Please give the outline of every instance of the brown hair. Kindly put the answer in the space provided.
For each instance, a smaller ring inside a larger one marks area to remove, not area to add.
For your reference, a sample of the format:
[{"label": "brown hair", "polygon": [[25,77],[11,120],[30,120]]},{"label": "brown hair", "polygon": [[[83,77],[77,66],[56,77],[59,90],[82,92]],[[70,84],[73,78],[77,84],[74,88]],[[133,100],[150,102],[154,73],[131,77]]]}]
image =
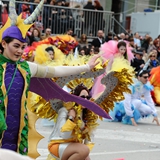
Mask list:
[{"label": "brown hair", "polygon": [[80,38],[79,43],[84,43],[83,38],[84,36],[85,38],[85,43],[87,44],[88,43],[87,40],[87,35],[86,34],[82,34]]},{"label": "brown hair", "polygon": [[96,4],[96,8],[101,7],[101,5],[99,1],[95,0],[94,3]]},{"label": "brown hair", "polygon": [[79,96],[82,90],[86,90],[88,93],[89,95],[89,91],[86,86],[85,87],[82,83],[80,84],[74,89],[73,94],[77,96]]},{"label": "brown hair", "polygon": [[156,45],[160,42],[158,41],[160,40],[156,39],[153,41],[154,46],[157,47]]},{"label": "brown hair", "polygon": [[38,32],[38,37],[41,38],[41,33],[39,29],[38,28],[34,28],[32,34],[33,37],[34,35],[34,30],[37,30]]},{"label": "brown hair", "polygon": [[126,43],[124,41],[120,41],[117,45],[118,50],[121,46],[122,46],[126,47]]},{"label": "brown hair", "polygon": [[[120,41],[117,45],[118,50],[121,46],[124,46],[126,49],[126,43],[124,41]],[[123,56],[124,56],[125,59],[129,59],[127,57],[127,53],[125,52]]]}]

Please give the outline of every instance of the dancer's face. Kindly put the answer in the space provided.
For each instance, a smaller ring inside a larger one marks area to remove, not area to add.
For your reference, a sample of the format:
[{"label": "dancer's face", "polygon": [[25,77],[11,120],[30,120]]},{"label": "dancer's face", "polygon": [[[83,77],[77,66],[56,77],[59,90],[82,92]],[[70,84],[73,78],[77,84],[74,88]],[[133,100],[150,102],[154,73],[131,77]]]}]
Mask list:
[{"label": "dancer's face", "polygon": [[[85,90],[83,90],[81,91],[79,96],[88,100],[90,99],[90,97],[87,91]],[[84,106],[83,108],[85,108]]]},{"label": "dancer's face", "polygon": [[146,74],[144,74],[140,77],[139,75],[138,79],[144,84],[146,84],[148,82],[149,74],[147,72]]},{"label": "dancer's face", "polygon": [[118,49],[120,54],[123,55],[124,55],[124,54],[126,51],[126,47],[124,46],[120,46],[119,49]]},{"label": "dancer's face", "polygon": [[54,60],[54,52],[50,50],[49,52],[48,50],[48,53],[50,57],[51,60]]},{"label": "dancer's face", "polygon": [[3,54],[5,58],[6,56],[6,58],[16,62],[17,61],[20,59],[23,53],[24,49],[26,45],[27,44],[19,41],[20,40],[14,39],[12,42],[8,43],[6,43],[3,39],[2,44],[3,49],[4,47],[4,51]]}]

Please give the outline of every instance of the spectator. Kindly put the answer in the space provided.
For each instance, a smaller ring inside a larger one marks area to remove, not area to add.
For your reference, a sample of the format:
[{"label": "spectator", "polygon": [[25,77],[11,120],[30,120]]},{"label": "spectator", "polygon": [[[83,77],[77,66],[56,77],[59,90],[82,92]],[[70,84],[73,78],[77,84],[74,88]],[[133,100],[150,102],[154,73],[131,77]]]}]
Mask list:
[{"label": "spectator", "polygon": [[51,11],[52,7],[45,6],[49,4],[47,0],[45,0],[44,2],[43,13],[42,11],[43,15],[43,20],[44,28],[46,28],[51,25],[51,21],[50,23],[51,18],[50,15],[51,15]]},{"label": "spectator", "polygon": [[89,50],[89,55],[93,55],[95,52],[94,53],[95,50],[91,48]]},{"label": "spectator", "polygon": [[34,28],[31,36],[30,37],[30,44],[31,46],[33,42],[37,42],[41,40],[42,40],[40,31],[38,30],[40,29]]},{"label": "spectator", "polygon": [[133,37],[132,30],[128,29],[127,28],[126,33],[130,36],[128,37]]},{"label": "spectator", "polygon": [[117,41],[118,43],[118,36],[116,34],[113,38],[113,40]]},{"label": "spectator", "polygon": [[37,28],[41,33],[43,30],[43,24],[40,22],[35,22],[34,24],[34,28]]},{"label": "spectator", "polygon": [[151,41],[152,43],[152,38],[148,35],[146,35],[141,46],[142,47],[145,49],[146,52],[146,54],[149,47]]},{"label": "spectator", "polygon": [[86,55],[85,49],[83,48],[82,47],[79,51],[79,55],[83,55],[82,56]]},{"label": "spectator", "polygon": [[[22,19],[25,19],[30,16],[31,12],[30,14],[30,8],[28,4],[23,4],[21,5],[22,15]],[[24,0],[24,2],[29,2],[29,0],[27,1],[28,0]]]},{"label": "spectator", "polygon": [[66,32],[66,34],[72,36],[73,35],[73,31],[70,27]]},{"label": "spectator", "polygon": [[127,33],[125,33],[125,39],[127,42],[129,38],[129,34]]},{"label": "spectator", "polygon": [[51,0],[49,4],[51,5],[55,5],[56,4],[56,0]]},{"label": "spectator", "polygon": [[84,33],[87,34],[91,33],[92,31],[93,20],[94,16],[93,18],[94,12],[95,7],[92,5],[92,0],[88,0],[87,4],[83,7],[84,9],[89,10],[93,10],[93,12],[89,11],[84,11],[83,16],[84,14]]},{"label": "spectator", "polygon": [[25,4],[21,3],[18,5],[18,14],[22,13],[25,5],[28,9],[29,7],[29,12],[32,13],[33,11],[33,7],[34,9],[33,5],[26,4],[32,1],[28,0],[24,0],[22,1],[26,3]]},{"label": "spectator", "polygon": [[134,42],[134,38],[133,37],[129,37],[128,42],[129,40],[129,44],[132,48],[136,48],[136,46]]},{"label": "spectator", "polygon": [[156,49],[153,49],[152,52],[155,53],[155,54],[157,58],[158,53]]},{"label": "spectator", "polygon": [[103,11],[103,8],[98,0],[94,0],[95,13],[94,16],[94,26],[95,34],[93,35],[95,35],[97,30],[103,30],[104,28],[103,16],[103,12],[97,12],[99,11]]},{"label": "spectator", "polygon": [[131,62],[131,66],[134,67],[136,72],[137,72],[144,67],[145,62],[144,61],[142,58],[143,56],[143,49],[135,49],[134,51],[135,57]]},{"label": "spectator", "polygon": [[48,8],[47,6],[48,12],[47,10],[47,15],[49,18],[49,23],[47,27],[51,25],[52,34],[53,33],[57,34],[59,32],[57,32],[59,27],[58,24],[58,12],[60,8],[55,8],[54,5],[55,7],[57,3],[56,0],[51,0],[50,2],[50,6],[52,6]]},{"label": "spectator", "polygon": [[60,8],[56,8],[57,12],[57,18],[56,16],[57,20],[56,19],[57,24],[58,28],[57,26],[57,32],[61,34],[62,33],[64,33],[66,28],[70,28],[73,29],[74,27],[74,22],[71,10],[69,9],[67,9],[67,8],[69,4],[70,3],[66,3],[66,6],[65,4],[62,0],[58,0],[56,3],[57,6],[63,6],[61,5],[65,6],[64,8],[58,7]]},{"label": "spectator", "polygon": [[80,48],[86,47],[87,49],[88,47],[88,43],[86,34],[82,34],[80,38],[79,43]]},{"label": "spectator", "polygon": [[150,58],[150,63],[148,69],[150,72],[151,70],[151,69],[160,65],[159,60],[158,62],[157,57],[155,53],[154,52],[150,52],[148,58],[149,60]]},{"label": "spectator", "polygon": [[120,41],[126,40],[125,39],[125,35],[126,34],[122,33],[118,36],[120,37]]},{"label": "spectator", "polygon": [[139,33],[137,31],[134,35],[134,42],[136,46],[136,48],[140,48],[141,46],[140,38],[139,37]]},{"label": "spectator", "polygon": [[2,26],[3,25],[7,22],[8,17],[7,4],[5,4],[1,1],[0,0],[0,4],[2,8],[1,9],[1,16],[0,14],[1,18],[1,22],[2,22],[0,25],[0,29]]},{"label": "spectator", "polygon": [[157,58],[160,62],[160,44],[159,39],[155,39],[153,43],[156,49],[158,54],[157,53]]},{"label": "spectator", "polygon": [[107,41],[112,40],[112,36],[113,36],[112,32],[108,32],[108,34],[105,39],[105,42],[109,42]]},{"label": "spectator", "polygon": [[43,35],[42,39],[45,39],[51,36],[51,29],[50,28],[46,28],[44,36]]},{"label": "spectator", "polygon": [[99,54],[99,49],[100,48],[96,47],[94,49],[94,54]]},{"label": "spectator", "polygon": [[92,41],[92,45],[95,47],[96,47],[100,48],[101,44],[105,43],[104,34],[105,33],[101,30],[100,29],[97,33],[97,38],[96,38]]},{"label": "spectator", "polygon": [[83,22],[83,11],[78,9],[81,9],[81,6],[79,5],[77,5],[73,8],[76,8],[72,10],[72,14],[74,19],[75,24],[74,22],[74,29],[76,33],[76,34],[80,36],[82,28]]},{"label": "spectator", "polygon": [[154,40],[150,41],[148,48],[147,53],[149,53],[154,50],[156,50],[156,48],[154,44],[153,45],[153,41]]}]

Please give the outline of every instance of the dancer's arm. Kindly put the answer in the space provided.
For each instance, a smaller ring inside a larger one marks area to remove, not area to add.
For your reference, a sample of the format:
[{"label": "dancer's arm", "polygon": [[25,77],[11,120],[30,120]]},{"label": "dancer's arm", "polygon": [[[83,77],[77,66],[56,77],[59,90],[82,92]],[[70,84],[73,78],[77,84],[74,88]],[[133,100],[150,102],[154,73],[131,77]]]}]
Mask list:
[{"label": "dancer's arm", "polygon": [[97,56],[92,57],[90,61],[89,60],[88,64],[80,66],[54,66],[56,67],[50,66],[44,66],[38,65],[34,63],[28,62],[31,72],[32,77],[46,78],[61,77],[72,75],[78,74],[83,72],[87,72],[94,68],[94,67],[99,63],[95,61],[101,56],[97,55],[99,56],[95,55]]},{"label": "dancer's arm", "polygon": [[131,105],[131,94],[125,93],[124,92],[124,96],[125,98],[123,102],[124,104],[124,108],[127,116],[131,117],[132,119],[133,115],[133,111],[131,107],[132,103]]},{"label": "dancer's arm", "polygon": [[66,108],[61,108],[58,113],[58,118],[56,124],[58,127],[59,136],[64,139],[68,139],[71,138],[72,132],[72,131],[76,125],[75,123],[68,119],[68,112]]},{"label": "dancer's arm", "polygon": [[124,101],[124,107],[127,117],[128,115],[131,119],[132,125],[137,126],[137,124],[134,119],[133,113],[134,111],[132,109],[131,98],[132,98],[131,94],[124,93],[125,100]]}]

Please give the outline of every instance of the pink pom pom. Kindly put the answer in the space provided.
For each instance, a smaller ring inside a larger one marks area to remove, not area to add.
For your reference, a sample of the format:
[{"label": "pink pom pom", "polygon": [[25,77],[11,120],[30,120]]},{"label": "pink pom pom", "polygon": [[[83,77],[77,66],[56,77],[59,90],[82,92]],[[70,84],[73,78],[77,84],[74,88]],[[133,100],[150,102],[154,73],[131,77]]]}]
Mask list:
[{"label": "pink pom pom", "polygon": [[107,42],[102,45],[100,49],[101,50],[103,54],[102,55],[105,59],[109,59],[115,55],[117,52],[118,54],[118,50],[117,46],[118,42],[113,40],[111,40]]}]

